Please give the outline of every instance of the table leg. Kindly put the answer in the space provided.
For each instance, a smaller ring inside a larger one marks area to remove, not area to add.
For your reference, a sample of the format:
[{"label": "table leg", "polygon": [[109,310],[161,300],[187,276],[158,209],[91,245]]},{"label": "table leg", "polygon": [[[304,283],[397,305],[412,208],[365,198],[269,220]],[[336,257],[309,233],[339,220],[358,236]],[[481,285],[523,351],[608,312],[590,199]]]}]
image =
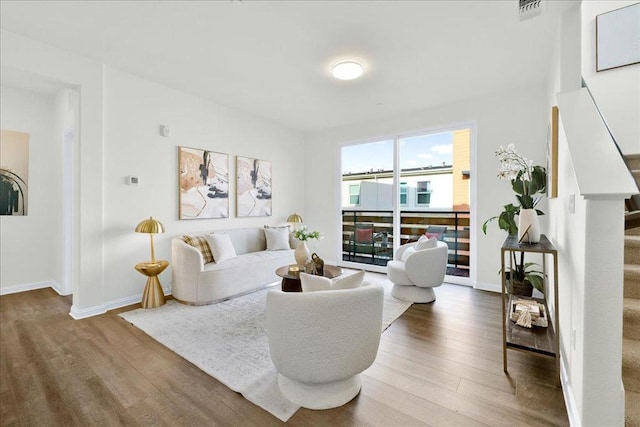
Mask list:
[{"label": "table leg", "polygon": [[302,292],[301,283],[302,282],[298,279],[294,279],[284,278],[282,280],[282,286],[281,288],[283,292]]},{"label": "table leg", "polygon": [[165,304],[165,297],[159,280],[157,276],[151,276],[153,277],[148,277],[144,291],[141,303],[143,308],[155,308]]}]

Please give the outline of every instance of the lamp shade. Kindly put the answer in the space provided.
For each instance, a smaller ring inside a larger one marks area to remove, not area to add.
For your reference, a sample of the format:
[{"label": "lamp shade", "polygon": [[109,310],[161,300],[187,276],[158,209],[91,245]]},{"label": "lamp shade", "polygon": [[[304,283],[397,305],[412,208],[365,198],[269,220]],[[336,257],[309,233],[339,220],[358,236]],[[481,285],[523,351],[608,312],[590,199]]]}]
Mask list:
[{"label": "lamp shade", "polygon": [[292,213],[287,219],[287,222],[294,223],[299,223],[303,222],[302,217],[296,213]]},{"label": "lamp shade", "polygon": [[149,217],[151,218],[142,221],[135,227],[135,232],[153,234],[164,233],[165,230],[163,224],[157,220],[153,219],[153,217]]}]

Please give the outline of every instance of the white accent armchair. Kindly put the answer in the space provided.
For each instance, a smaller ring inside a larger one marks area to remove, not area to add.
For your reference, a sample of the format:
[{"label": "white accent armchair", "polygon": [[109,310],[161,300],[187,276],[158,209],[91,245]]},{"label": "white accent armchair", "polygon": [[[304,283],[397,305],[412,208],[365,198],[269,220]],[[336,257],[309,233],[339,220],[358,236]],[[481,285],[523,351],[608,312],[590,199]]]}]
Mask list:
[{"label": "white accent armchair", "polygon": [[415,250],[416,242],[400,246],[396,252],[394,259],[387,264],[387,276],[394,284],[391,292],[394,297],[404,301],[416,303],[429,303],[436,299],[433,288],[442,285],[446,272],[448,253],[448,245],[441,241],[437,241],[434,248]]},{"label": "white accent armchair", "polygon": [[278,385],[283,395],[292,402],[309,409],[327,409],[340,406],[350,401],[359,393],[361,386],[360,373],[371,366],[376,357],[381,333],[384,292],[380,285],[370,285],[353,289],[290,293],[272,290],[267,293],[266,323],[271,358],[278,372]]}]

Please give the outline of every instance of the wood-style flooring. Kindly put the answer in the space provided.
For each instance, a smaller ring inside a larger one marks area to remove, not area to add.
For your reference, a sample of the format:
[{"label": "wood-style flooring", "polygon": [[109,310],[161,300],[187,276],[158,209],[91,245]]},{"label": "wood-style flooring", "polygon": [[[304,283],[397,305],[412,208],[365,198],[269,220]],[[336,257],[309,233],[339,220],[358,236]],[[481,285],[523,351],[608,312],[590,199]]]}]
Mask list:
[{"label": "wood-style flooring", "polygon": [[[277,418],[246,400],[119,317],[118,313],[140,307],[132,306],[89,319],[73,320],[69,315],[71,299],[46,289],[0,297],[0,425],[5,426],[148,426],[266,426],[283,424]],[[509,350],[509,375],[503,374],[502,361],[500,295],[454,285],[445,285],[436,289],[437,299],[433,304],[415,304],[383,334],[377,360],[364,374],[362,391],[354,400],[339,408],[324,411],[300,410],[286,423],[293,426],[533,426],[568,425],[561,387],[556,385],[554,359]]]}]

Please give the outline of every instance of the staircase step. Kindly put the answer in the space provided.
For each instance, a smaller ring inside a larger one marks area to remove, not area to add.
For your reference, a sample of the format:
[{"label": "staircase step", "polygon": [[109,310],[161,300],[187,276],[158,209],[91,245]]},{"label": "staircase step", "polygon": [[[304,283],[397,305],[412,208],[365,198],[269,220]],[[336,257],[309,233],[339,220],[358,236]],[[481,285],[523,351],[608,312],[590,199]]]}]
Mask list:
[{"label": "staircase step", "polygon": [[622,364],[622,376],[625,390],[640,393],[640,341],[627,339],[623,339]]},{"label": "staircase step", "polygon": [[625,427],[640,427],[640,393],[633,392],[625,390]]},{"label": "staircase step", "polygon": [[625,235],[628,236],[640,236],[640,227],[637,227],[635,228],[626,229],[625,231]]},{"label": "staircase step", "polygon": [[625,236],[624,254],[625,264],[640,264],[640,235],[636,236]]},{"label": "staircase step", "polygon": [[624,264],[624,298],[633,299],[631,298],[640,300],[640,265],[636,264]]},{"label": "staircase step", "polygon": [[624,298],[623,309],[623,337],[627,339],[636,340],[640,340],[640,299]]},{"label": "staircase step", "polygon": [[627,165],[629,169],[640,169],[640,154],[630,154],[624,156],[625,162]]}]

